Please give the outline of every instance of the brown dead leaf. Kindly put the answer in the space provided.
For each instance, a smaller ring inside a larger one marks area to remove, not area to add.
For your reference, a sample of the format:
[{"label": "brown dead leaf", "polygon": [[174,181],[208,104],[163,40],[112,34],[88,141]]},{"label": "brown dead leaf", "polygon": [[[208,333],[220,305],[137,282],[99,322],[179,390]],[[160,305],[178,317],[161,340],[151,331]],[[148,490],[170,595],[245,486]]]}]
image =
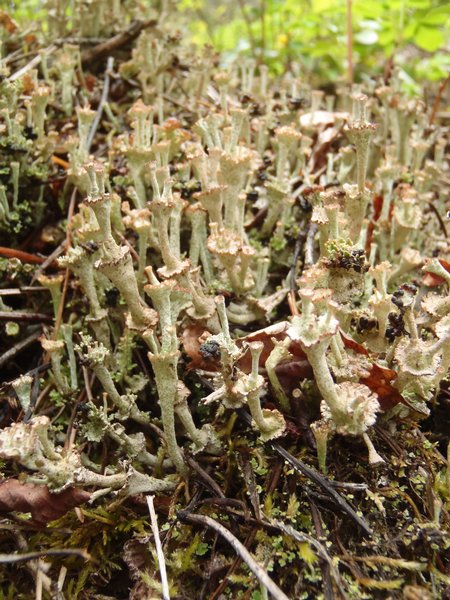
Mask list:
[{"label": "brown dead leaf", "polygon": [[29,46],[31,46],[37,42],[38,40],[37,36],[36,35],[32,33],[27,33],[29,34],[24,35],[24,39],[25,43]]},{"label": "brown dead leaf", "polygon": [[360,382],[370,388],[373,392],[377,394],[381,408],[384,411],[388,410],[399,403],[405,404],[405,400],[398,390],[393,386],[393,382],[397,379],[397,373],[393,370],[382,367],[375,363],[373,363],[368,377],[360,379]]},{"label": "brown dead leaf", "polygon": [[361,344],[357,342],[350,337],[346,336],[341,330],[340,334],[345,347],[350,349],[354,351],[355,353],[359,354],[363,354],[364,356],[368,356],[368,352],[366,348]]},{"label": "brown dead leaf", "polygon": [[123,558],[129,569],[131,577],[135,581],[140,580],[139,573],[152,566],[151,555],[149,551],[149,546],[150,538],[145,537],[140,539],[130,539],[124,544],[123,553]]},{"label": "brown dead leaf", "polygon": [[[202,354],[200,350],[201,345],[207,340],[211,333],[202,326],[198,324],[193,324],[185,328],[181,337],[184,350],[191,360],[188,366],[188,370],[197,369],[201,369],[207,371],[217,371],[220,369],[219,360],[212,357],[205,358]],[[245,349],[246,344],[257,341],[263,343],[264,347],[260,357],[260,367],[264,365],[274,346],[274,339],[281,342],[286,336],[286,331],[290,325],[288,321],[284,321],[254,332],[235,340],[238,347]],[[251,353],[247,350],[237,364],[244,372],[249,372],[251,368]],[[298,343],[292,341],[289,350],[294,357],[298,359],[304,359],[305,355]]]},{"label": "brown dead leaf", "polygon": [[58,494],[51,494],[46,485],[23,484],[16,479],[11,478],[0,483],[0,513],[19,512],[24,512],[31,513],[33,521],[36,525],[44,525],[60,517],[73,508],[88,501],[90,497],[90,493],[77,488],[69,488]]},{"label": "brown dead leaf", "polygon": [[8,33],[13,33],[18,29],[18,25],[15,21],[6,11],[2,10],[0,10],[0,26],[4,28]]},{"label": "brown dead leaf", "polygon": [[286,395],[290,395],[294,389],[299,388],[299,382],[303,379],[312,380],[314,377],[312,368],[306,358],[302,359],[292,359],[281,363],[275,368],[275,372]]},{"label": "brown dead leaf", "polygon": [[[288,321],[283,321],[278,323],[256,331],[236,340],[236,344],[240,347],[244,348],[246,344],[253,342],[262,342],[264,346],[259,363],[263,367],[267,359],[274,347],[273,339],[280,341],[286,337],[286,332],[289,326]],[[249,372],[251,368],[251,355],[249,351],[242,356],[239,362],[239,368],[245,372]]]},{"label": "brown dead leaf", "polygon": [[25,73],[22,78],[23,92],[26,95],[31,95],[35,89],[36,86],[34,81],[30,74],[31,73]]},{"label": "brown dead leaf", "polygon": [[[428,287],[435,287],[441,285],[445,283],[445,279],[433,273],[426,272],[422,279],[423,284]],[[446,271],[450,273],[450,263],[443,259],[439,259],[440,264],[443,266]]]},{"label": "brown dead leaf", "polygon": [[187,370],[198,369],[215,372],[215,371],[219,370],[219,364],[217,360],[205,358],[199,350],[202,345],[211,334],[209,331],[199,324],[195,323],[188,326],[184,329],[181,338],[184,350],[191,360],[191,361],[187,366]]},{"label": "brown dead leaf", "polygon": [[[358,380],[363,384],[370,388],[372,392],[377,393],[381,408],[385,412],[399,403],[407,404],[403,397],[393,384],[397,378],[396,371],[383,367],[374,362],[371,367],[370,372],[368,377]],[[341,332],[341,336],[345,347],[351,349],[356,353],[368,356],[369,354],[366,348],[361,344],[355,341]]]}]

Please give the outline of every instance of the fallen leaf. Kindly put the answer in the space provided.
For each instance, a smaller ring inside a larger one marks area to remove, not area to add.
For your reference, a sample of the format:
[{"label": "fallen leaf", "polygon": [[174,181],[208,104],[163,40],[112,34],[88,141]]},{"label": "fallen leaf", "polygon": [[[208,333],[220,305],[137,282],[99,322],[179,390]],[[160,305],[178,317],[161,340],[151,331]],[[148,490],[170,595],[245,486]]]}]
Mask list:
[{"label": "fallen leaf", "polygon": [[43,525],[60,517],[73,508],[88,501],[90,497],[90,493],[80,489],[72,487],[67,489],[60,493],[52,494],[45,485],[39,485],[19,482],[17,479],[10,478],[0,483],[0,513],[19,512],[24,512],[31,513],[33,522],[37,525]]},{"label": "fallen leaf", "polygon": [[368,356],[368,352],[366,348],[361,344],[357,342],[350,337],[346,336],[341,330],[340,334],[345,347],[350,349],[357,353],[358,354],[363,354],[364,356]]},{"label": "fallen leaf", "polygon": [[2,10],[0,10],[0,26],[4,28],[9,33],[14,33],[18,28],[18,26],[14,19],[6,12]]},{"label": "fallen leaf", "polygon": [[392,384],[397,378],[397,373],[393,370],[379,366],[377,363],[373,363],[368,377],[359,379],[360,382],[370,388],[373,392],[377,394],[381,408],[384,411],[388,410],[399,403],[406,404],[405,400],[398,390]]},{"label": "fallen leaf", "polygon": [[[426,272],[422,279],[423,284],[428,287],[435,287],[441,285],[445,283],[445,279],[436,274],[430,272]],[[442,259],[438,259],[440,263],[445,270],[450,273],[450,263]]]},{"label": "fallen leaf", "polygon": [[215,371],[219,370],[219,364],[217,360],[212,359],[206,359],[202,354],[200,350],[202,345],[211,334],[209,331],[199,324],[193,324],[186,327],[181,335],[181,339],[185,353],[187,354],[191,361],[187,366],[187,370],[198,369],[215,372]]}]

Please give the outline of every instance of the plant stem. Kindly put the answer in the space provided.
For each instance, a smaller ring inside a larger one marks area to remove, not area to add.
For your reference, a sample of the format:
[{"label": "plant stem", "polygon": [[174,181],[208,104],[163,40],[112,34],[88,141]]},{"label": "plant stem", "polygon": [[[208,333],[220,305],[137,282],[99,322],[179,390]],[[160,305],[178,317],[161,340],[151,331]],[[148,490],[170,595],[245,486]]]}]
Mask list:
[{"label": "plant stem", "polygon": [[352,0],[347,0],[347,78],[351,88],[353,84],[353,34],[352,11]]}]

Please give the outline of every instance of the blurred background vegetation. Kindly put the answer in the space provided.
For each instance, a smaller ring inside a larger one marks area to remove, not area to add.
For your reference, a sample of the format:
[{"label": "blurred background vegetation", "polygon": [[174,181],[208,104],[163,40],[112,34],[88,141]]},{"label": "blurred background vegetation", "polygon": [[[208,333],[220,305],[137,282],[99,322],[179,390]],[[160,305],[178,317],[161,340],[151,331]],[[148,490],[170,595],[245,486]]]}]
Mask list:
[{"label": "blurred background vegetation", "polygon": [[[450,2],[446,0],[229,0],[222,1],[204,0],[162,0],[155,2],[148,0],[128,0],[142,7],[163,6],[178,16],[173,20],[196,44],[211,44],[220,52],[225,66],[241,55],[252,56],[258,61],[267,63],[274,72],[282,72],[298,62],[305,75],[315,83],[345,78],[347,59],[347,12],[350,5],[353,33],[353,58],[356,81],[382,73],[394,65],[398,68],[400,78],[406,91],[413,93],[420,92],[424,84],[446,78],[450,71]],[[9,0],[9,7],[17,21],[41,18],[45,12],[45,0]]]}]

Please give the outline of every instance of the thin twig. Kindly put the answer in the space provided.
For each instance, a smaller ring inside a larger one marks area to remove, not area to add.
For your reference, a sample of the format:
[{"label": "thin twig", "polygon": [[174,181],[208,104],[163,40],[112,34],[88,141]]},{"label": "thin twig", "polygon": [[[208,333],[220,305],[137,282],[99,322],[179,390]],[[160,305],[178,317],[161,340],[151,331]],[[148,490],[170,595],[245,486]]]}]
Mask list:
[{"label": "thin twig", "polygon": [[162,94],[163,99],[164,99],[188,112],[193,113],[197,112],[195,111],[184,104],[166,94]]},{"label": "thin twig", "polygon": [[272,448],[288,462],[296,470],[306,476],[319,486],[329,496],[334,500],[341,510],[347,514],[352,520],[356,522],[365,535],[372,536],[372,531],[365,519],[359,516],[355,511],[339,493],[328,483],[327,479],[298,459],[294,457],[280,445],[276,442],[271,443]]},{"label": "thin twig", "polygon": [[24,286],[17,288],[5,288],[0,290],[0,296],[11,296],[22,295],[27,293],[40,292],[46,292],[47,294],[47,289],[40,286]]},{"label": "thin twig", "polygon": [[372,556],[364,556],[346,555],[344,559],[352,561],[359,562],[371,565],[372,564],[379,564],[406,570],[425,572],[429,567],[427,562],[423,562],[407,560],[400,558],[392,558],[385,556],[380,556],[376,555]]},{"label": "thin twig", "polygon": [[289,600],[288,596],[283,592],[269,576],[267,572],[258,564],[245,547],[230,531],[221,524],[208,516],[191,513],[186,510],[180,510],[177,514],[180,521],[199,525],[211,528],[222,536],[227,541],[246,564],[258,580],[272,595],[277,600]]},{"label": "thin twig", "polygon": [[[323,558],[319,558],[319,564],[322,572],[323,586],[324,600],[335,600],[330,571],[331,571],[329,562]],[[314,501],[310,497],[310,507],[312,520],[314,527],[316,538],[323,539],[324,535],[321,516],[318,508]]]},{"label": "thin twig", "polygon": [[163,600],[170,600],[169,589],[165,560],[158,529],[157,516],[154,507],[154,495],[150,495],[146,497],[150,515],[152,531],[154,536],[156,550],[161,578]]},{"label": "thin twig", "polygon": [[[42,263],[34,273],[31,282],[32,284],[42,272],[49,266],[56,261],[56,260],[65,250],[67,245],[67,241],[65,238],[59,245],[47,258],[42,261]],[[54,264],[57,266],[57,263]]]},{"label": "thin twig", "polygon": [[[58,312],[56,316],[53,336],[55,340],[57,339],[60,327],[62,322],[65,305],[65,301],[69,284],[70,272],[68,268],[65,269],[65,275]],[[68,250],[71,246],[71,234],[72,220],[75,208],[77,194],[77,190],[74,186],[70,199],[67,217],[66,244]]]},{"label": "thin twig", "polygon": [[11,75],[8,79],[8,81],[14,81],[18,79],[27,73],[27,72],[36,67],[41,63],[43,54],[49,55],[55,51],[57,46],[53,44],[47,48],[44,52],[37,55],[23,67]]},{"label": "thin twig", "polygon": [[35,342],[40,336],[42,332],[40,328],[39,329],[26,338],[21,341],[12,347],[3,354],[0,358],[0,368],[2,367],[15,357],[15,356]]},{"label": "thin twig", "polygon": [[[207,600],[216,600],[221,597],[222,597],[222,593],[229,583],[230,578],[240,566],[242,562],[242,558],[238,555],[232,563],[222,580],[217,587],[212,593]],[[244,543],[244,547],[249,547],[254,541],[258,530],[255,526],[246,537]]]},{"label": "thin twig", "polygon": [[296,281],[297,263],[300,256],[301,250],[305,243],[306,235],[303,229],[298,236],[296,240],[291,266],[288,277],[290,290],[296,293],[298,289]]},{"label": "thin twig", "polygon": [[144,29],[157,25],[157,20],[142,21],[134,21],[128,29],[120,33],[108,40],[95,46],[91,49],[85,50],[81,55],[81,61],[83,66],[87,66],[105,56],[111,54],[128,43],[137,38]]},{"label": "thin twig", "polygon": [[119,231],[115,230],[114,229],[114,233],[118,236],[122,243],[128,247],[132,256],[135,261],[139,261],[139,256],[138,254],[132,245]]},{"label": "thin twig", "polygon": [[53,317],[47,314],[39,313],[34,313],[22,311],[0,311],[0,321],[27,322],[49,323],[53,321]]},{"label": "thin twig", "polygon": [[70,248],[71,244],[72,231],[71,230],[72,220],[75,209],[76,200],[77,192],[77,188],[75,187],[72,192],[69,204],[67,218],[66,242],[66,248]]},{"label": "thin twig", "polygon": [[0,247],[0,256],[7,258],[17,258],[23,262],[35,264],[42,264],[45,260],[45,259],[36,255],[16,249],[4,247]]},{"label": "thin twig", "polygon": [[[35,580],[38,576],[39,572],[43,587],[50,596],[52,581],[42,570],[39,560],[31,560],[25,562],[25,567],[31,574]],[[19,531],[16,531],[12,533],[16,539],[17,544],[22,553],[26,554],[28,550],[28,544],[25,536]]]},{"label": "thin twig", "polygon": [[51,549],[47,550],[37,551],[18,554],[0,554],[0,563],[5,563],[10,564],[31,561],[46,556],[78,556],[86,560],[90,560],[90,556],[84,549]]},{"label": "thin twig", "polygon": [[330,569],[330,573],[335,583],[338,587],[340,592],[344,598],[347,598],[340,575],[326,549],[326,547],[313,537],[307,534],[298,531],[288,524],[274,519],[271,523],[284,533],[301,543],[307,543],[315,548],[319,557],[325,561]]},{"label": "thin twig", "polygon": [[433,105],[429,121],[429,125],[432,125],[434,122],[443,94],[446,87],[450,81],[450,73],[445,80],[441,83],[438,89]]},{"label": "thin twig", "polygon": [[64,307],[65,307],[65,301],[67,293],[69,281],[70,273],[68,267],[65,272],[65,275],[62,290],[60,303],[56,317],[55,321],[53,337],[55,341],[58,337],[60,327],[62,323]]},{"label": "thin twig", "polygon": [[448,238],[448,236],[445,224],[442,218],[442,217],[436,207],[432,202],[429,202],[428,204],[436,216],[437,218],[442,231],[445,237]]},{"label": "thin twig", "polygon": [[110,55],[107,60],[105,75],[103,83],[103,89],[102,94],[95,118],[90,129],[87,141],[87,147],[88,151],[89,151],[93,142],[96,132],[101,120],[104,106],[108,99],[110,84],[110,77],[114,64],[114,58]]},{"label": "thin twig", "polygon": [[[359,516],[351,506],[347,502],[330,484],[327,479],[312,468],[308,466],[302,461],[294,457],[277,442],[270,442],[271,447],[282,457],[293,466],[295,470],[306,476],[320,487],[328,496],[332,498],[342,511],[348,515],[353,520],[357,523],[365,535],[372,536],[372,531],[365,519]],[[249,425],[251,424],[251,415],[244,409],[239,409],[238,412],[240,418]]]},{"label": "thin twig", "polygon": [[296,302],[295,293],[291,290],[289,290],[287,296],[288,303],[290,311],[292,316],[297,316],[300,314]]},{"label": "thin twig", "polygon": [[196,471],[212,491],[217,494],[220,498],[225,498],[225,495],[220,487],[208,473],[190,456],[186,456],[186,461],[188,465]]}]

